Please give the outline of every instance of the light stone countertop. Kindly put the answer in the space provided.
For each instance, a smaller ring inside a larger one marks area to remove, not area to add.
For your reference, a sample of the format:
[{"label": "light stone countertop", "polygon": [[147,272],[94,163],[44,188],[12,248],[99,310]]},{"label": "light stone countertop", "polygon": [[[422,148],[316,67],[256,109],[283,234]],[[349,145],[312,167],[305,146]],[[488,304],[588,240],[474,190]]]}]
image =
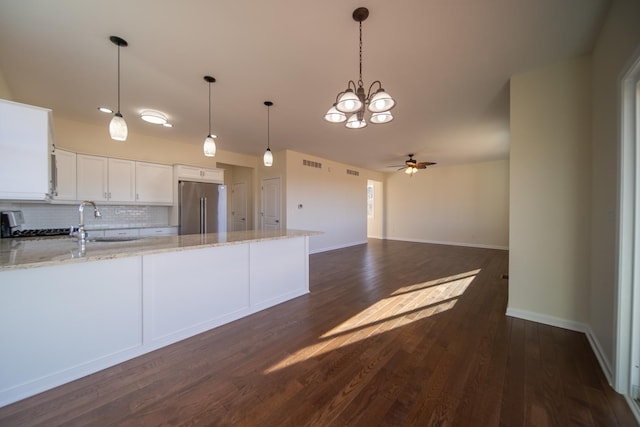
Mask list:
[{"label": "light stone countertop", "polygon": [[126,257],[210,247],[317,235],[322,234],[320,231],[290,230],[252,230],[221,233],[199,234],[175,236],[155,236],[119,241],[87,241],[83,251],[76,238],[67,236],[57,237],[11,238],[0,239],[0,271],[57,265],[65,263],[94,261]]}]

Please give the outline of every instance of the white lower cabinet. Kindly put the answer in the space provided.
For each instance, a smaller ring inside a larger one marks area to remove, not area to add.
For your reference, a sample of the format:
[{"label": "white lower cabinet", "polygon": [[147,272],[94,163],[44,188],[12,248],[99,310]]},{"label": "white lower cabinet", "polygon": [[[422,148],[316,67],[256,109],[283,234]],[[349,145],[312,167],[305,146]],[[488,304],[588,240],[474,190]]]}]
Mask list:
[{"label": "white lower cabinet", "polygon": [[[60,265],[0,271],[0,407],[157,349],[304,294],[308,293],[308,237],[293,237],[288,239],[253,241],[104,260],[65,263]],[[122,230],[96,231],[105,234]]]},{"label": "white lower cabinet", "polygon": [[49,267],[4,271],[0,272],[0,340],[3,344],[0,356],[0,406],[60,384],[71,377],[78,378],[131,357],[127,352],[142,345],[142,320],[141,257],[129,257],[117,259],[82,263],[72,263]]},{"label": "white lower cabinet", "polygon": [[141,237],[160,236],[170,236],[177,235],[178,231],[177,227],[154,227],[150,228],[143,228],[139,229],[139,234]]},{"label": "white lower cabinet", "polygon": [[108,229],[104,230],[104,237],[135,237],[139,236],[139,229],[133,228],[131,229]]}]

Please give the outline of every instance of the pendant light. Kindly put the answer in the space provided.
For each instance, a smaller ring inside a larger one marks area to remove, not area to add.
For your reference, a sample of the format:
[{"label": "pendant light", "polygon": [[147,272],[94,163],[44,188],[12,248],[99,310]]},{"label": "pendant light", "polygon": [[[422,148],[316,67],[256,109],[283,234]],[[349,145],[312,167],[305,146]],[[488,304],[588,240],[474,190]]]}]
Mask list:
[{"label": "pendant light", "polygon": [[267,123],[267,134],[268,146],[264,154],[263,158],[264,166],[269,167],[273,166],[273,155],[270,149],[270,113],[269,115],[270,107],[274,104],[270,101],[265,101],[264,103],[267,107],[268,118]]},{"label": "pendant light", "polygon": [[216,135],[213,135],[211,131],[211,83],[217,82],[215,78],[207,75],[208,76],[204,76],[204,81],[208,82],[209,88],[209,132],[204,142],[203,151],[204,149],[204,155],[208,157],[214,157],[216,153],[216,145],[215,141]]},{"label": "pendant light", "polygon": [[[367,19],[369,12],[366,7],[359,7],[353,11],[352,16],[355,21],[359,23],[359,79],[356,84],[353,80],[349,81],[346,90],[338,94],[335,102],[325,115],[325,120],[332,123],[341,123],[346,121],[345,126],[352,129],[360,129],[368,125],[364,117],[365,109],[372,113],[370,121],[375,124],[387,123],[393,120],[393,116],[390,111],[395,106],[396,102],[383,88],[379,80],[374,81],[370,86],[366,94],[362,77],[362,22]],[[351,115],[347,120],[347,114]]]},{"label": "pendant light", "polygon": [[127,125],[120,111],[120,47],[125,47],[129,45],[125,40],[117,36],[110,36],[110,41],[118,47],[118,54],[117,95],[117,111],[114,115],[110,123],[109,128],[110,135],[112,139],[120,141],[126,141],[128,134],[128,130]]}]

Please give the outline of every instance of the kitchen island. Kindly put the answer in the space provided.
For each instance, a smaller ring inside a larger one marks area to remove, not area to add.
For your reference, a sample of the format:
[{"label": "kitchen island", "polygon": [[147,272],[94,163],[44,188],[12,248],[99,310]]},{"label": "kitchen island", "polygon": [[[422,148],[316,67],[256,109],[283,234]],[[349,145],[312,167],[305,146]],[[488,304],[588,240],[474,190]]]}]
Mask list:
[{"label": "kitchen island", "polygon": [[73,238],[0,239],[0,340],[4,348],[0,354],[0,407],[259,311],[309,292],[308,279],[309,238],[317,232],[294,230],[253,231],[158,237],[125,241],[88,241],[83,249]]}]

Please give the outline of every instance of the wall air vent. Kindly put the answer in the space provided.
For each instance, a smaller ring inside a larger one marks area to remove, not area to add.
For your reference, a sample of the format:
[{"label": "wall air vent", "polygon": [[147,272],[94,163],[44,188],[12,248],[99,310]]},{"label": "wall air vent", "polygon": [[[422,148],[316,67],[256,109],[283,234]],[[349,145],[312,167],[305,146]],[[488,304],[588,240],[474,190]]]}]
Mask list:
[{"label": "wall air vent", "polygon": [[347,169],[346,172],[348,175],[359,176],[359,171],[351,170],[352,169]]},{"label": "wall air vent", "polygon": [[303,159],[303,165],[306,166],[316,168],[322,169],[322,163]]}]

